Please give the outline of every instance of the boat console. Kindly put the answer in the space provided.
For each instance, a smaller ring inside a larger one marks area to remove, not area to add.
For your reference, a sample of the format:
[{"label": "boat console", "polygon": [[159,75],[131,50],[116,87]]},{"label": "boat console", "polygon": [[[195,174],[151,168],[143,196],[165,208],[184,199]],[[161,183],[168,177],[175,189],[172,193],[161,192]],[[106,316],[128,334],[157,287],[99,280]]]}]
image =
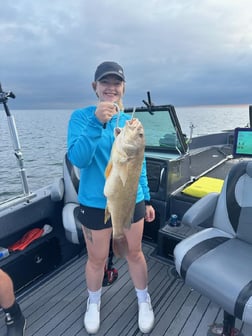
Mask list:
[{"label": "boat console", "polygon": [[233,157],[236,158],[252,158],[252,128],[245,127],[247,128],[235,128],[234,133],[233,153]]}]

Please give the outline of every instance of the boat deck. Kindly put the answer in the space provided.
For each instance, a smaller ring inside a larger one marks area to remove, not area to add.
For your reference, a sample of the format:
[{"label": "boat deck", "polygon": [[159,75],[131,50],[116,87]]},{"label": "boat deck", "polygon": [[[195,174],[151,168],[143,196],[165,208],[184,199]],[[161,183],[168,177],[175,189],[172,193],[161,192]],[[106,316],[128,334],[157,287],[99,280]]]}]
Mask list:
[{"label": "boat deck", "polygon": [[[38,283],[24,292],[19,294],[17,298],[27,319],[27,327],[26,336],[70,336],[88,335],[83,326],[83,319],[86,303],[86,285],[84,275],[84,266],[87,256],[82,255],[63,268]],[[145,242],[143,245],[148,265],[149,275],[149,289],[155,314],[155,327],[149,335],[162,336],[202,336],[207,335],[208,326],[215,322],[222,322],[222,311],[208,300],[186,286],[178,276],[172,263],[164,261],[155,257],[154,248]],[[137,303],[132,283],[129,276],[126,260],[122,259],[115,260],[115,266],[119,272],[119,276],[116,282],[110,287],[104,287],[102,299],[101,314],[101,327],[97,335],[110,335],[132,336],[142,335],[137,326]],[[242,327],[243,336],[252,335],[252,326],[247,326],[237,321],[237,327]],[[5,335],[4,314],[0,312],[0,335]]]}]

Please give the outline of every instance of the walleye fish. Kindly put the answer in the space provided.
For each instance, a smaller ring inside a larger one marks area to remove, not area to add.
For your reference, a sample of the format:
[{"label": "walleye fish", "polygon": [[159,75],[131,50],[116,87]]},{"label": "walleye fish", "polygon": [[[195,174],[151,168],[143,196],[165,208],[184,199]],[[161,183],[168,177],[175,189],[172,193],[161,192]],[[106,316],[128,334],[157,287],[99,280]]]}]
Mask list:
[{"label": "walleye fish", "polygon": [[115,140],[112,147],[110,159],[105,171],[106,182],[104,188],[104,193],[107,198],[107,204],[105,212],[105,224],[111,216],[113,234],[113,248],[114,254],[118,257],[124,257],[128,251],[128,244],[124,233],[124,229],[130,229],[134,212],[138,185],[143,163],[145,145],[144,130],[141,122],[136,118],[127,121],[123,129],[115,128]]}]

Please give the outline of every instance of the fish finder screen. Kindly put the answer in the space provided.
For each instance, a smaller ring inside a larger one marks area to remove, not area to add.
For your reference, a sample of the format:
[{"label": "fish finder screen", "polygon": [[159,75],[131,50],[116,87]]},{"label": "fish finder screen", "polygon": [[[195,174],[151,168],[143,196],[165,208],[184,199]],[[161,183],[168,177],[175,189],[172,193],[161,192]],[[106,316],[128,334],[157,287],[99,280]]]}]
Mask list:
[{"label": "fish finder screen", "polygon": [[234,136],[233,155],[235,157],[244,157],[242,156],[248,157],[252,157],[252,128],[236,128],[234,132]]}]

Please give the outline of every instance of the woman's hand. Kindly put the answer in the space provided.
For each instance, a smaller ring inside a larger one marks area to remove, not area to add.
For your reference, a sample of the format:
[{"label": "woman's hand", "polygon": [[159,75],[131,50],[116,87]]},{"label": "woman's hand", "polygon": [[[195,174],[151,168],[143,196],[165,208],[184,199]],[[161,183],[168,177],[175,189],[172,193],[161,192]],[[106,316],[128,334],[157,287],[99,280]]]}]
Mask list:
[{"label": "woman's hand", "polygon": [[95,114],[98,119],[101,123],[106,123],[111,119],[113,115],[117,113],[117,111],[116,107],[113,103],[109,102],[99,102],[96,109]]},{"label": "woman's hand", "polygon": [[153,205],[146,205],[145,217],[145,221],[150,222],[154,221],[155,219],[155,211],[153,207],[151,206]]}]

